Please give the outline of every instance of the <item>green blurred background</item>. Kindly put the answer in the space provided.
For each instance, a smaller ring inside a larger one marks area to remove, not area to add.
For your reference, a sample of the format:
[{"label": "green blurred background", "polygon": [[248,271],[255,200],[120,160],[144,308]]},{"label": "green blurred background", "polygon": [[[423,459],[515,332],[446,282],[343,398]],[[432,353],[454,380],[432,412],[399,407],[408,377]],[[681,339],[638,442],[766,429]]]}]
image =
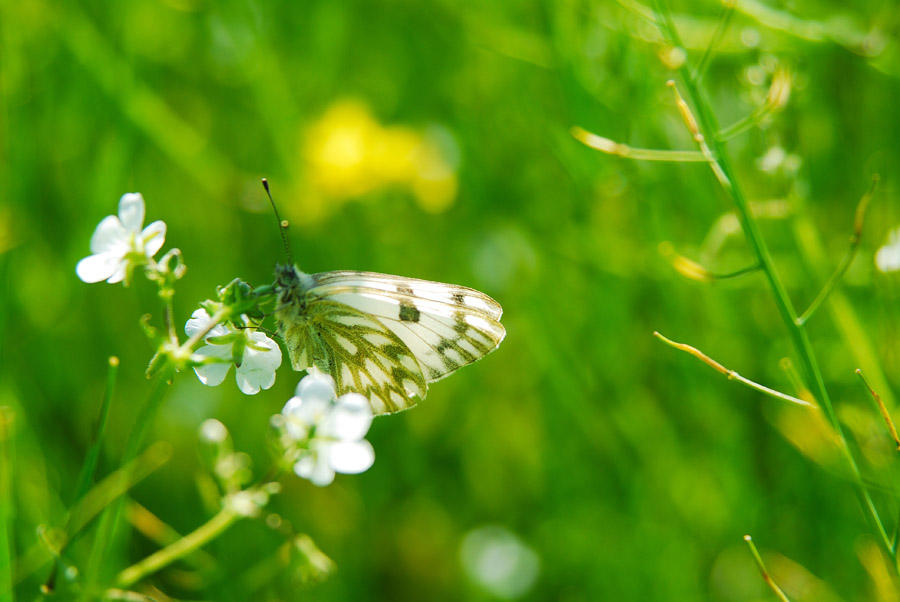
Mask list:
[{"label": "green blurred background", "polygon": [[[162,314],[150,283],[85,285],[74,276],[94,228],[127,191],[143,192],[149,220],[168,224],[166,246],[182,249],[189,270],[175,297],[178,323],[234,276],[256,285],[271,283],[273,265],[285,255],[259,180],[264,175],[288,220],[295,261],[304,271],[370,270],[462,284],[485,291],[503,304],[507,341],[490,357],[431,387],[427,400],[411,412],[376,420],[369,435],[378,460],[363,476],[341,476],[326,489],[289,477],[270,508],[314,540],[339,568],[325,583],[302,586],[276,553],[283,540],[259,521],[242,522],[206,548],[220,570],[198,574],[180,563],[146,580],[137,590],[181,600],[489,600],[518,595],[527,600],[771,600],[741,537],[751,532],[793,600],[879,599],[878,558],[856,498],[814,417],[742,387],[651,337],[654,329],[700,349],[749,378],[797,394],[779,360],[792,352],[762,275],[706,284],[680,276],[661,242],[721,273],[742,268],[752,261],[739,231],[728,235],[729,201],[704,164],[635,163],[584,148],[568,134],[573,124],[635,147],[694,149],[665,82],[674,77],[658,32],[632,2],[439,2],[336,0],[296,2],[157,0],[100,3],[3,0],[0,4],[0,276],[0,403],[14,414],[3,465],[12,472],[13,515],[7,518],[14,558],[34,546],[38,525],[64,525],[102,397],[108,356],[121,358],[120,376],[98,474],[114,471],[149,384],[143,375],[152,351],[138,325],[138,316]],[[896,222],[900,10],[894,1],[842,1],[740,2],[703,84],[723,125],[760,106],[776,69],[788,69],[794,87],[787,107],[729,144],[742,184],[758,206],[777,264],[797,307],[806,307],[846,250],[856,203],[876,171],[883,176],[857,256],[836,296],[809,326],[822,369],[889,529],[897,517],[896,457],[854,369],[862,366],[891,408],[900,365],[896,277],[877,272],[871,257]],[[191,373],[178,375],[149,436],[172,444],[175,458],[133,489],[132,498],[182,534],[211,517],[198,489],[203,468],[196,433],[205,418],[221,419],[260,474],[268,464],[266,430],[300,378],[283,365],[273,389],[246,398],[229,378],[218,388],[203,387]],[[462,551],[465,535],[502,526],[540,559],[535,581],[513,576],[512,591],[484,586]],[[696,63],[711,38],[722,10],[717,2],[678,2],[672,7],[690,61]],[[125,545],[104,570],[110,576],[159,547],[131,528]],[[16,599],[35,600],[53,565],[46,563],[15,586]],[[94,528],[67,553],[68,561],[83,570]]]}]

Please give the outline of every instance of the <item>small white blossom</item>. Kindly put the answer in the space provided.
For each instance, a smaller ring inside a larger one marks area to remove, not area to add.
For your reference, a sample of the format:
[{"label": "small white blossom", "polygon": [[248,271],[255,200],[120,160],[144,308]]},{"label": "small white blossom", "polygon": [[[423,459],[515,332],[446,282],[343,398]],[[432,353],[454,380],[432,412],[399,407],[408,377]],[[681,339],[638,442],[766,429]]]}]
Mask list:
[{"label": "small white blossom", "polygon": [[[248,395],[256,394],[261,389],[269,389],[275,383],[275,372],[281,364],[282,356],[279,346],[263,333],[251,328],[240,329],[221,323],[213,327],[204,337],[206,344],[192,355],[197,362],[207,361],[194,367],[195,372],[202,383],[209,386],[217,386],[223,382],[232,364],[236,362],[236,381],[242,392]],[[188,336],[193,336],[207,328],[211,319],[205,309],[197,309],[185,326],[185,331]],[[235,349],[242,350],[241,357],[235,357]]]},{"label": "small white blossom", "polygon": [[228,438],[228,431],[224,424],[218,420],[214,419],[207,419],[200,425],[200,435],[203,440],[209,443],[215,444],[222,443]]},{"label": "small white blossom", "polygon": [[347,474],[356,474],[366,471],[374,462],[374,451],[370,443],[364,439],[372,421],[373,415],[367,399],[358,393],[348,393],[336,398],[334,380],[328,375],[314,370],[298,384],[296,395],[289,400],[282,411],[286,438],[303,447],[294,465],[295,473],[319,486],[325,486],[332,482],[336,472]]},{"label": "small white blossom", "polygon": [[258,515],[260,511],[269,502],[269,496],[267,492],[261,489],[256,489],[252,490],[242,490],[226,496],[224,503],[231,511],[240,516],[247,517],[254,517]]},{"label": "small white blossom", "polygon": [[91,238],[90,249],[93,254],[79,261],[76,267],[77,276],[85,282],[92,283],[104,280],[110,283],[115,283],[125,280],[127,286],[129,276],[135,267],[146,264],[161,248],[165,240],[166,226],[163,221],[155,221],[142,230],[145,213],[144,198],[138,193],[127,193],[120,198],[118,216],[108,216],[101,221]]},{"label": "small white blossom", "polygon": [[900,228],[896,228],[889,233],[886,243],[877,250],[875,257],[875,262],[878,269],[882,272],[892,272],[900,270]]}]

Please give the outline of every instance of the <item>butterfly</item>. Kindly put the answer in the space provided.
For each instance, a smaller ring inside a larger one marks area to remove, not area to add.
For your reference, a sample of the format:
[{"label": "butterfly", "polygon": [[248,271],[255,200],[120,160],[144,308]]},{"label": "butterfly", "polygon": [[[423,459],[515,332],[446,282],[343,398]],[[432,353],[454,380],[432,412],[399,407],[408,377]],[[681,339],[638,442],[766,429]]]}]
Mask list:
[{"label": "butterfly", "polygon": [[497,348],[505,336],[505,328],[500,322],[502,307],[489,296],[471,288],[417,279],[361,271],[334,271],[308,275],[291,264],[276,265],[275,276],[276,307],[274,311],[278,332],[286,345],[293,369],[298,371],[316,368],[334,377],[338,395],[355,391],[367,397],[375,415],[408,409],[425,397],[428,385],[483,357]]}]

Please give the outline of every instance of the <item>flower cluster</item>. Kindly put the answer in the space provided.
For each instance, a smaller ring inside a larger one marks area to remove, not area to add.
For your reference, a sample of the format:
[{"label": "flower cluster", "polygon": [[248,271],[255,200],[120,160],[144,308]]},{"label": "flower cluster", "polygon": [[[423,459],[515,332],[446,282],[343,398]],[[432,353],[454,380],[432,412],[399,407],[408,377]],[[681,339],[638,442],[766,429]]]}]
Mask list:
[{"label": "flower cluster", "polygon": [[290,399],[284,407],[281,414],[274,417],[273,423],[280,431],[286,458],[298,476],[308,479],[317,485],[324,486],[332,483],[336,472],[347,474],[357,474],[366,471],[374,462],[374,451],[370,443],[364,439],[373,419],[373,414],[367,399],[358,393],[347,393],[337,398],[334,380],[328,375],[314,370],[298,384],[295,396]]},{"label": "flower cluster", "polygon": [[[218,299],[204,301],[185,324],[186,342],[179,342],[171,321],[174,283],[184,272],[180,251],[174,248],[157,261],[153,258],[165,242],[166,226],[161,220],[143,228],[145,209],[143,197],[136,192],[122,195],[117,216],[108,216],[102,220],[92,237],[90,247],[93,254],[77,263],[76,272],[84,282],[129,283],[136,269],[143,267],[147,278],[158,283],[161,297],[167,304],[165,335],[145,324],[145,332],[159,346],[147,374],[157,374],[163,365],[174,371],[191,367],[204,385],[214,386],[222,384],[234,363],[237,385],[244,394],[251,395],[274,386],[276,371],[283,361],[279,344],[258,329],[264,315],[261,307],[272,294],[263,287],[256,289],[237,279],[218,289]],[[373,420],[373,413],[366,397],[356,392],[337,396],[334,379],[314,369],[298,386],[295,394],[273,420],[279,431],[284,462],[299,476],[321,486],[330,484],[337,473],[356,474],[366,470],[374,463],[374,449],[364,438]],[[215,473],[226,485],[225,490],[231,495],[242,494],[247,469],[233,463],[243,457],[230,451],[227,431],[221,423],[209,420],[203,427],[203,437],[218,450]]]}]

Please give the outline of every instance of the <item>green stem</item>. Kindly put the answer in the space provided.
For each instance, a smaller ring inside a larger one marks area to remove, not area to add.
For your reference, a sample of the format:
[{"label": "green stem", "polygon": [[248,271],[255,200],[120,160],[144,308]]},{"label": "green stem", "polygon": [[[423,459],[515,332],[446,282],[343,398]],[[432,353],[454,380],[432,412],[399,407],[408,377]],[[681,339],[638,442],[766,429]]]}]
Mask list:
[{"label": "green stem", "polygon": [[578,126],[573,126],[570,131],[571,135],[582,144],[599,151],[612,155],[634,160],[676,162],[702,162],[708,160],[702,154],[696,151],[678,150],[664,150],[637,148],[611,140],[589,132]]},{"label": "green stem", "polygon": [[699,82],[704,76],[716,49],[721,42],[728,28],[728,26],[733,16],[736,0],[728,0],[723,3],[723,12],[717,24],[712,38],[692,74],[693,79]]},{"label": "green stem", "polygon": [[872,179],[872,183],[868,191],[863,196],[856,208],[853,232],[850,239],[850,245],[841,262],[826,284],[805,312],[798,319],[798,325],[803,325],[811,317],[840,281],[852,262],[861,240],[863,223],[868,206],[880,178],[876,174]]},{"label": "green stem", "polygon": [[679,350],[684,351],[696,357],[720,373],[724,375],[730,380],[736,380],[752,389],[775,398],[792,403],[812,408],[817,410],[817,406],[807,401],[788,395],[755,382],[744,377],[735,371],[730,369],[726,368],[696,348],[686,344],[676,342],[667,338],[658,332],[654,332],[653,335],[666,344]]},{"label": "green stem", "polygon": [[749,114],[723,129],[716,134],[716,138],[722,141],[726,141],[744,132],[758,124],[762,119],[766,115],[770,112],[771,108],[767,103],[756,108]]},{"label": "green stem", "polygon": [[189,353],[210,332],[219,324],[231,316],[232,314],[231,308],[227,306],[222,306],[211,318],[209,322],[203,330],[197,332],[182,345],[181,349]]},{"label": "green stem", "polygon": [[790,602],[790,601],[781,589],[774,581],[769,574],[759,553],[750,535],[745,535],[744,538],[750,549],[751,553],[765,583],[773,592],[778,597],[781,602]]},{"label": "green stem", "polygon": [[[711,149],[714,158],[710,166],[721,182],[723,175],[729,184],[724,187],[735,204],[745,236],[752,252],[756,255],[773,295],[776,306],[789,335],[812,394],[825,411],[841,443],[840,447],[845,458],[857,494],[884,546],[892,553],[891,542],[862,478],[858,466],[850,451],[843,430],[834,410],[806,330],[797,321],[797,314],[775,267],[773,260],[743,191],[738,182],[728,154],[726,142],[713,136],[705,138],[713,143]],[[717,132],[719,128],[709,103],[693,79],[687,61],[679,70],[686,89],[698,115],[702,132]],[[671,20],[671,15],[663,0],[655,0],[655,9],[661,17],[659,25],[671,44],[681,47],[681,42]]]},{"label": "green stem", "polygon": [[735,278],[758,271],[762,268],[757,264],[755,265],[751,265],[736,271],[722,274],[716,273],[710,273],[711,278],[715,280],[723,280]]},{"label": "green stem", "polygon": [[110,357],[106,387],[92,443],[85,460],[76,489],[74,500],[78,500],[90,489],[96,469],[107,425],[109,412],[118,372],[119,360],[115,357]]},{"label": "green stem", "polygon": [[235,522],[243,517],[226,505],[218,514],[197,529],[181,539],[122,571],[116,579],[116,586],[123,588],[127,588],[146,576],[155,572],[188,554],[207,543],[222,533]]}]

